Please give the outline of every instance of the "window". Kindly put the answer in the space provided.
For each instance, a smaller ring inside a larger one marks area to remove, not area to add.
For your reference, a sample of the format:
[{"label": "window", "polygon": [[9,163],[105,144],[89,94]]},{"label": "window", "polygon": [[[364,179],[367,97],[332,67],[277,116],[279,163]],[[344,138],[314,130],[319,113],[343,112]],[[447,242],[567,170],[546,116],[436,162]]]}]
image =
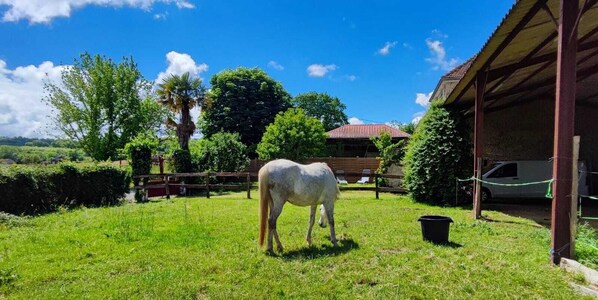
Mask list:
[{"label": "window", "polygon": [[491,174],[490,174],[489,178],[496,178],[513,177],[517,177],[517,163],[508,163],[510,164],[506,164],[501,167],[497,169]]}]

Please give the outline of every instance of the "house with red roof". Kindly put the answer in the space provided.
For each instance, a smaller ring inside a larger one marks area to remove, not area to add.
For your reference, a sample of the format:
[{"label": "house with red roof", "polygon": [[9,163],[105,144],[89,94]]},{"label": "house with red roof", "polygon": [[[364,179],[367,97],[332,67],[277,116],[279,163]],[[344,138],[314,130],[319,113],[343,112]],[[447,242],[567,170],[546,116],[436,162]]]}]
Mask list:
[{"label": "house with red roof", "polygon": [[347,124],[327,132],[328,137],[326,143],[329,150],[329,155],[335,157],[374,157],[379,156],[378,150],[370,139],[372,137],[379,136],[382,131],[390,133],[394,142],[409,138],[409,134],[398,129],[384,124],[363,124],[357,125]]}]

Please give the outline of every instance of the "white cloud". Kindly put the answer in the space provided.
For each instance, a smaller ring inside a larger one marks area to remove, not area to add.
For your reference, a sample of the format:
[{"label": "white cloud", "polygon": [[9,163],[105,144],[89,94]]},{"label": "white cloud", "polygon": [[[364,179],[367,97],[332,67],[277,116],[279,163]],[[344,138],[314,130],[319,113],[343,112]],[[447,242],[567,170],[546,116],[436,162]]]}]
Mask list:
[{"label": "white cloud", "polygon": [[396,46],[398,42],[396,41],[392,41],[394,42],[386,42],[384,46],[377,51],[378,54],[384,56],[390,54],[390,50]]},{"label": "white cloud", "polygon": [[425,40],[427,45],[430,51],[431,57],[427,58],[426,57],[426,61],[432,64],[434,70],[439,70],[439,69],[447,71],[452,69],[458,65],[458,59],[454,58],[447,59],[446,55],[446,51],[440,40],[434,40],[429,38]]},{"label": "white cloud", "polygon": [[346,79],[350,81],[355,81],[357,78],[357,76],[353,75],[346,75]]},{"label": "white cloud", "polygon": [[46,61],[38,66],[31,65],[25,66],[20,66],[13,69],[9,69],[5,61],[0,60],[0,136],[12,136],[39,137],[46,136],[45,127],[50,124],[50,120],[48,116],[50,114],[49,107],[41,100],[44,96],[44,82],[51,81],[49,82],[59,83],[61,79],[61,71],[68,66],[55,66],[51,61]]},{"label": "white cloud", "polygon": [[162,83],[163,80],[172,74],[177,75],[181,75],[187,72],[189,72],[191,76],[199,77],[200,73],[204,72],[208,70],[208,65],[204,63],[198,65],[194,60],[189,54],[183,53],[179,53],[175,51],[171,51],[165,55],[168,62],[168,66],[166,70],[159,73],[155,82],[158,84]]},{"label": "white cloud", "polygon": [[272,68],[276,70],[280,71],[284,70],[284,66],[283,66],[275,61],[272,60],[268,62],[268,67]]},{"label": "white cloud", "polygon": [[432,35],[437,36],[439,38],[445,39],[448,38],[448,35],[443,33],[439,30],[437,29],[433,29],[432,31]]},{"label": "white cloud", "polygon": [[402,45],[404,46],[402,47],[409,49],[413,49],[413,47],[408,43],[404,42]]},{"label": "white cloud", "polygon": [[317,64],[313,64],[307,67],[308,76],[312,77],[321,77],[325,76],[328,72],[335,70],[339,67],[333,64],[327,65]]},{"label": "white cloud", "polygon": [[423,93],[416,93],[416,98],[415,102],[420,105],[424,107],[428,107],[430,103],[429,101],[431,97],[433,92],[431,92],[427,94]]},{"label": "white cloud", "polygon": [[348,119],[349,124],[354,125],[358,125],[365,124],[364,122],[356,117],[352,117]]},{"label": "white cloud", "polygon": [[414,124],[418,124],[421,120],[425,114],[427,112],[423,111],[421,112],[415,113],[413,116],[412,123]]},{"label": "white cloud", "polygon": [[156,20],[166,20],[167,16],[168,16],[168,12],[166,12],[162,13],[154,14],[153,18]]},{"label": "white cloud", "polygon": [[[70,17],[73,10],[79,9],[91,5],[109,7],[121,7],[125,6],[149,11],[155,3],[174,4],[181,9],[190,9],[195,8],[193,4],[187,0],[0,0],[0,10],[4,11],[1,21],[8,22],[16,22],[25,19],[32,23],[50,23],[54,18],[61,17]],[[8,6],[8,9],[3,9]]]}]

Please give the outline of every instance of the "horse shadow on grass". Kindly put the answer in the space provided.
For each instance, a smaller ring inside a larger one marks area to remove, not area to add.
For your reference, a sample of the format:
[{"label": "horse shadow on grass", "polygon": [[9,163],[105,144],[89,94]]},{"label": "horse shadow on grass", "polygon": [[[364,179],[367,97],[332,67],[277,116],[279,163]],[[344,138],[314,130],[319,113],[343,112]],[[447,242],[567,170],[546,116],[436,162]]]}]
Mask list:
[{"label": "horse shadow on grass", "polygon": [[432,245],[438,246],[450,248],[459,248],[463,247],[463,245],[455,242],[450,241],[446,242],[441,242],[441,243],[429,241],[429,243],[434,244]]},{"label": "horse shadow on grass", "polygon": [[307,259],[318,259],[320,258],[334,256],[348,252],[355,249],[359,249],[359,244],[351,239],[338,240],[338,246],[336,247],[329,243],[325,244],[320,247],[314,246],[309,246],[298,249],[285,252],[276,256],[284,260]]}]

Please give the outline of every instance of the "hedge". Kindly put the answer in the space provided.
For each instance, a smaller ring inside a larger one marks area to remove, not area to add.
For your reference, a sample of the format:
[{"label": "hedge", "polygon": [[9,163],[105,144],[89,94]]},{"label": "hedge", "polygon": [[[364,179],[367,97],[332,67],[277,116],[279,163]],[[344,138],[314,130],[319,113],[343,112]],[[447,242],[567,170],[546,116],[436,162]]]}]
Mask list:
[{"label": "hedge", "polygon": [[0,168],[0,211],[18,215],[25,214],[40,214],[54,211],[61,207],[71,208],[84,205],[89,207],[119,204],[124,195],[128,191],[131,178],[129,171],[106,164],[88,165],[61,164],[52,166],[24,166],[16,165]]}]

